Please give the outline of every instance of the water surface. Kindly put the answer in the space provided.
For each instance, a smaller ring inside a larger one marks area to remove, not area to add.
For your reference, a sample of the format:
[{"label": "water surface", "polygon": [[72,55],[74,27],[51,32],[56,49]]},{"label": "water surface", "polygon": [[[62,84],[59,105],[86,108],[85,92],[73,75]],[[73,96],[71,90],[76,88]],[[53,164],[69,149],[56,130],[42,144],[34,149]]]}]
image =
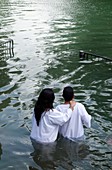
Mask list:
[{"label": "water surface", "polygon": [[[13,57],[1,55],[0,58],[0,169],[5,170],[15,170],[19,169],[24,170],[50,169],[63,170],[83,169],[87,170],[94,169],[112,169],[112,85],[112,63],[103,61],[92,60],[86,61],[79,61],[79,49],[108,57],[112,59],[112,24],[111,20],[112,16],[112,2],[108,0],[107,1],[85,0],[70,0],[69,2],[66,0],[58,1],[51,0],[45,1],[31,0],[0,0],[0,38],[12,38],[14,41],[14,55]],[[54,144],[46,147],[41,146],[38,148],[34,149],[29,137],[31,128],[31,120],[33,108],[38,95],[42,88],[48,87],[52,87],[55,92],[56,98],[54,106],[63,101],[62,96],[62,90],[65,85],[70,85],[74,88],[76,101],[82,102],[93,117],[92,128],[90,129],[85,129],[86,142],[82,143],[73,143],[67,140],[61,139]]]}]

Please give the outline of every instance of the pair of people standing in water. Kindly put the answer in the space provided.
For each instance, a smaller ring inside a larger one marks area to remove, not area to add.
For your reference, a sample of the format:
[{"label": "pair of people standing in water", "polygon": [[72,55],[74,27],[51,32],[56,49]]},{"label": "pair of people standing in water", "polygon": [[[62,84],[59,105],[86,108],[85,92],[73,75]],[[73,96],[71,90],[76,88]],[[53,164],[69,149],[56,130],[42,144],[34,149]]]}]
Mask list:
[{"label": "pair of people standing in water", "polygon": [[79,103],[74,100],[74,95],[73,88],[69,86],[68,86],[64,88],[63,93],[63,97],[66,103],[58,105],[54,110],[53,105],[53,103],[55,98],[53,90],[49,88],[42,90],[35,105],[34,109],[34,113],[32,119],[32,128],[30,137],[37,142],[42,143],[50,143],[56,141],[59,132],[63,137],[65,137],[71,140],[82,140],[84,137],[84,125],[89,128],[91,127],[91,117],[87,112],[83,104]]}]

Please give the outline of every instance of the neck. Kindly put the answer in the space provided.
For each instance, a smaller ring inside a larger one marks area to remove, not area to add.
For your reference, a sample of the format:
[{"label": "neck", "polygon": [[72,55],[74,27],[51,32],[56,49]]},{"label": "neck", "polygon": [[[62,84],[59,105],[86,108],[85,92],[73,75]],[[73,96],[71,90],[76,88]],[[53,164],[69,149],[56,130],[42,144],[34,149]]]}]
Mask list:
[{"label": "neck", "polygon": [[[70,104],[70,101],[65,101],[64,104]],[[71,100],[75,102],[73,103],[76,103],[75,100]]]},{"label": "neck", "polygon": [[64,105],[65,104],[70,104],[70,102],[69,101],[65,101]]}]

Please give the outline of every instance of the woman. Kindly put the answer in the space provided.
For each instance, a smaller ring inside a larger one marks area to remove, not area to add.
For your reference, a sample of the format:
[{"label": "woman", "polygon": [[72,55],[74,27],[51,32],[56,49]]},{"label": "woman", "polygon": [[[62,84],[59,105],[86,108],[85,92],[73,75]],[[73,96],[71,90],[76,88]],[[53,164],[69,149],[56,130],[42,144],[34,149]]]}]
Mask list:
[{"label": "woman", "polygon": [[36,140],[38,142],[43,143],[47,143],[54,142],[57,138],[59,127],[60,126],[61,126],[66,122],[68,121],[72,114],[73,106],[72,102],[70,102],[70,106],[65,113],[60,112],[53,108],[53,103],[55,98],[53,90],[49,88],[44,88],[46,89],[42,90],[35,105],[34,112],[32,119],[32,123],[31,138],[32,139]]}]

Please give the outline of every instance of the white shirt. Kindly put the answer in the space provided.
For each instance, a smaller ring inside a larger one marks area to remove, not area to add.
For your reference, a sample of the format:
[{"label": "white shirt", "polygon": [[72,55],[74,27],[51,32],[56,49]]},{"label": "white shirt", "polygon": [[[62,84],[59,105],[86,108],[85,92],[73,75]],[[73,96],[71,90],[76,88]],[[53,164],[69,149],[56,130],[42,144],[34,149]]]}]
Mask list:
[{"label": "white shirt", "polygon": [[[87,112],[83,104],[82,104],[78,102],[76,102],[76,106],[75,104],[74,108],[71,118],[62,126],[61,126],[59,131],[62,136],[65,137],[66,137],[72,140],[77,139],[82,139],[84,136],[84,130],[83,125],[84,125],[89,128],[91,127],[91,117]],[[67,108],[68,110],[69,104],[61,104],[56,107],[56,109],[62,112],[66,112]]]},{"label": "white shirt", "polygon": [[37,126],[37,122],[36,121],[35,116],[33,113],[32,122],[32,128],[30,137],[38,142],[43,143],[47,143],[54,142],[57,138],[58,133],[59,129],[59,126],[61,126],[67,121],[68,121],[71,116],[72,112],[73,111],[69,108],[70,109],[66,109],[66,113],[60,112],[55,109],[52,109],[48,111],[43,113],[41,117],[41,119],[39,123],[39,126]]}]

